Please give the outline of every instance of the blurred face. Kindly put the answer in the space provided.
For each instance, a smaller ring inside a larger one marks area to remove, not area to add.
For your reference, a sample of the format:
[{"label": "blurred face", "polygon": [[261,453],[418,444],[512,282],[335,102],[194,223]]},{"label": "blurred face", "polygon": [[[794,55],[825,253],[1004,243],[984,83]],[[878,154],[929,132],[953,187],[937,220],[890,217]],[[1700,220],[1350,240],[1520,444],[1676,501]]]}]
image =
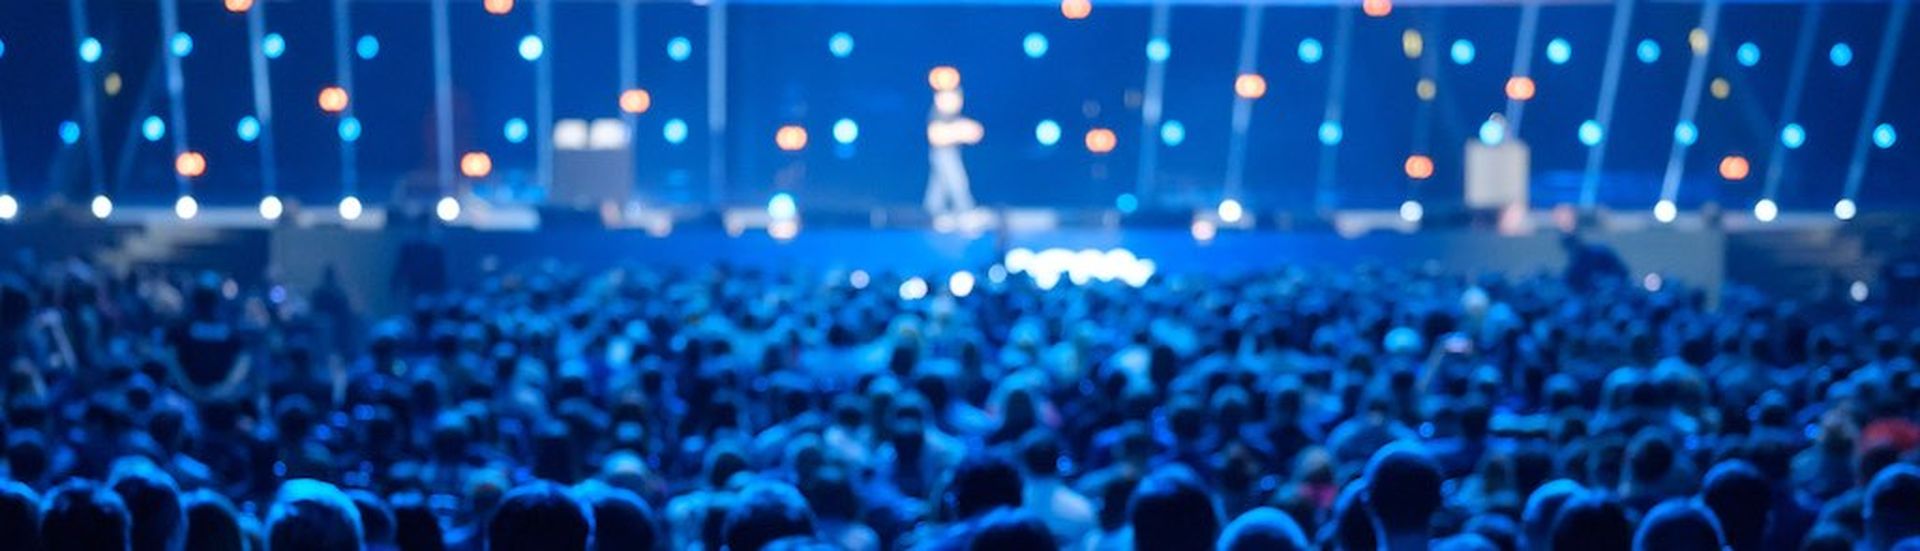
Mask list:
[{"label": "blurred face", "polygon": [[958,114],[962,109],[964,105],[964,101],[963,97],[959,92],[950,90],[935,93],[934,103],[936,110],[940,115],[947,116],[953,116]]}]

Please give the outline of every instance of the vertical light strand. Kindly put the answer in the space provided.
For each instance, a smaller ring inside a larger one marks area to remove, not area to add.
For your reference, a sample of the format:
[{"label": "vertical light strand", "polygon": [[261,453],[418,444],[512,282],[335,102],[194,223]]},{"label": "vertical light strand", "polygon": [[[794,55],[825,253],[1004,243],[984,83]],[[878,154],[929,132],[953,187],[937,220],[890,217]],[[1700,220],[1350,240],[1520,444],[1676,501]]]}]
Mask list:
[{"label": "vertical light strand", "polygon": [[255,116],[260,127],[256,141],[261,161],[262,186],[270,192],[277,187],[277,165],[274,136],[275,132],[275,120],[272,103],[270,66],[263,49],[266,2],[257,2],[246,14]]},{"label": "vertical light strand", "polygon": [[536,146],[536,184],[543,189],[551,189],[554,151],[552,142],[553,118],[553,55],[556,38],[552,32],[552,6],[555,0],[535,0],[533,17],[536,34],[544,45],[544,53],[535,61],[535,102],[536,134],[534,138]]},{"label": "vertical light strand", "polygon": [[[1812,2],[1807,5],[1806,12],[1802,17],[1786,92],[1776,130],[1783,125],[1792,123],[1796,120],[1804,89],[1805,76],[1811,64],[1812,55],[1817,39],[1817,32],[1824,10],[1824,2]],[[1774,139],[1770,154],[1762,198],[1771,199],[1776,196],[1780,181],[1783,176],[1784,161],[1787,154],[1783,140]]]},{"label": "vertical light strand", "polygon": [[1627,37],[1636,0],[1617,0],[1609,38],[1608,51],[1594,119],[1601,129],[1603,138],[1597,143],[1589,147],[1587,159],[1583,174],[1579,205],[1582,210],[1591,210],[1596,206],[1599,181],[1607,147],[1606,133],[1611,130],[1611,122],[1617,101],[1618,90],[1626,54]]},{"label": "vertical light strand", "polygon": [[723,203],[727,176],[725,135],[728,121],[727,104],[727,0],[711,0],[707,10],[708,53],[707,74],[708,123],[709,205],[717,207]]},{"label": "vertical light strand", "polygon": [[1870,138],[1880,114],[1896,60],[1900,52],[1899,46],[1910,7],[1910,0],[1894,0],[1890,8],[1887,26],[1882,37],[1879,57],[1876,61],[1867,102],[1863,109],[1846,178],[1843,198],[1851,200],[1856,197],[1865,175]]},{"label": "vertical light strand", "polygon": [[[1345,93],[1350,65],[1351,36],[1354,23],[1352,6],[1338,8],[1333,52],[1327,92],[1327,100],[1322,124],[1332,124],[1342,126]],[[1316,177],[1315,208],[1321,212],[1328,212],[1337,207],[1337,193],[1335,189],[1339,144],[1345,140],[1327,140],[1323,137]]]},{"label": "vertical light strand", "polygon": [[[638,87],[638,0],[620,0],[618,16],[619,66],[618,70],[621,94]],[[623,108],[621,112],[627,134],[628,151],[635,153],[629,160],[629,168],[638,168],[637,129],[637,114]],[[625,184],[631,187],[637,186],[637,178]]]},{"label": "vertical light strand", "polygon": [[[1681,100],[1678,121],[1693,121],[1697,116],[1702,91],[1706,78],[1707,67],[1710,56],[1705,53],[1695,53],[1690,60],[1687,84]],[[1667,202],[1675,202],[1682,182],[1686,154],[1689,144],[1675,139],[1662,184],[1660,199]],[[1717,21],[1722,0],[1706,0],[1702,6],[1700,27],[1709,39],[1709,45],[1716,34]]]},{"label": "vertical light strand", "polygon": [[[1511,77],[1522,77],[1531,78],[1531,66],[1539,19],[1542,8],[1538,0],[1529,0],[1523,3],[1512,69]],[[1509,95],[1505,111],[1505,117],[1509,135],[1518,136],[1523,122],[1526,101],[1522,98],[1516,98]]]},{"label": "vertical light strand", "polygon": [[[1442,56],[1440,52],[1441,48],[1430,48],[1422,47],[1419,68],[1421,82],[1434,83],[1435,90],[1432,96],[1421,98],[1415,117],[1410,150],[1410,155],[1428,155],[1431,151],[1431,135],[1439,91],[1437,90]],[[1444,12],[1437,12],[1425,21],[1420,32],[1426,37],[1439,37],[1444,27]],[[1408,187],[1407,200],[1417,202],[1421,192],[1420,180],[1406,174]]]},{"label": "vertical light strand", "polygon": [[438,153],[437,171],[439,190],[443,198],[452,196],[455,191],[454,170],[453,117],[450,51],[450,36],[448,6],[449,0],[431,0],[432,33],[434,42],[435,116],[435,131]]},{"label": "vertical light strand", "polygon": [[[160,0],[159,5],[163,53],[161,57],[164,66],[169,103],[168,132],[172,135],[173,157],[177,159],[189,151],[188,140],[184,79],[181,69],[181,57],[169,51],[173,38],[179,34],[178,13],[178,0]],[[175,179],[179,195],[184,197],[193,195],[190,177],[175,170]]]},{"label": "vertical light strand", "polygon": [[[1223,193],[1224,198],[1237,198],[1241,192],[1247,154],[1247,135],[1251,120],[1254,99],[1237,94],[1233,107],[1228,155]],[[1238,60],[1238,75],[1248,75],[1257,73],[1258,51],[1264,10],[1262,5],[1254,3],[1248,5],[1245,11]]]},{"label": "vertical light strand", "polygon": [[[1140,142],[1140,155],[1135,193],[1137,200],[1153,204],[1158,170],[1159,130],[1163,117],[1166,71],[1166,59],[1148,55],[1141,113],[1142,123]],[[1164,44],[1169,31],[1172,6],[1170,0],[1157,0],[1154,5],[1151,17],[1149,44]]]},{"label": "vertical light strand", "polygon": [[[92,63],[76,57],[76,73],[80,103],[80,110],[85,132],[82,137],[88,162],[87,173],[91,194],[102,197],[108,193],[103,176],[104,170],[99,134],[96,84],[93,77],[97,73]],[[69,0],[70,12],[70,27],[74,36],[72,46],[77,49],[81,42],[91,38],[87,18],[87,0]]]},{"label": "vertical light strand", "polygon": [[[341,114],[343,121],[349,120],[360,123],[355,113],[355,107],[361,99],[355,86],[350,37],[351,19],[350,0],[333,0],[333,35],[335,46],[336,83],[345,91],[350,99]],[[347,135],[342,135],[340,141],[340,152],[342,197],[356,196],[358,184],[357,155],[357,138],[349,140]],[[263,182],[264,194],[271,197],[278,192],[275,183]]]}]

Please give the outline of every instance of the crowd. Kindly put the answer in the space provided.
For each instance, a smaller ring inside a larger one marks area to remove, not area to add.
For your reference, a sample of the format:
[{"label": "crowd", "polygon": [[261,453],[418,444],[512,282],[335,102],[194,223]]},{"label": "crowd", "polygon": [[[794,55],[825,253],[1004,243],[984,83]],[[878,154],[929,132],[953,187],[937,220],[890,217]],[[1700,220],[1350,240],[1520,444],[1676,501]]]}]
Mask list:
[{"label": "crowd", "polygon": [[0,279],[0,356],[5,362],[0,548],[190,550],[1029,550],[1769,550],[1920,549],[1919,335],[1868,304],[1778,302],[1732,286],[1712,295],[1675,282],[1622,277],[1622,270],[1503,277],[1375,267],[1294,268],[1234,277],[1164,274],[1143,285],[1061,282],[1050,290],[996,268],[975,287],[902,296],[900,276],[769,272],[723,267],[671,273],[637,267],[590,273],[544,263],[414,298],[399,316],[370,318],[333,278],[303,293],[206,274],[108,273],[84,262],[19,260]]}]

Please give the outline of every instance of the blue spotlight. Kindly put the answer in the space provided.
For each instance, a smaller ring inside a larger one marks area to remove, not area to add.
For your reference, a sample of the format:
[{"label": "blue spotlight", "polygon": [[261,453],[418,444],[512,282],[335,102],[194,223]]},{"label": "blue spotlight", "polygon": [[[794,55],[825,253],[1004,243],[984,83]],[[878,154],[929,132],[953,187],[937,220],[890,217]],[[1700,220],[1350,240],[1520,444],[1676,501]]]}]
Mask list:
[{"label": "blue spotlight", "polygon": [[1471,41],[1465,39],[1455,40],[1450,49],[1450,55],[1452,60],[1459,65],[1467,65],[1473,62],[1476,56],[1476,49],[1474,45]]},{"label": "blue spotlight", "polygon": [[356,41],[356,54],[363,60],[370,60],[375,58],[378,54],[380,50],[380,43],[378,39],[371,35],[363,35]]},{"label": "blue spotlight", "polygon": [[1585,145],[1590,146],[1596,146],[1601,142],[1604,137],[1604,130],[1598,122],[1593,120],[1586,120],[1580,126],[1578,132],[1578,139]]},{"label": "blue spotlight", "polygon": [[1124,214],[1131,214],[1137,211],[1139,206],[1139,201],[1137,197],[1131,193],[1123,193],[1116,197],[1115,204],[1117,210]]},{"label": "blue spotlight", "polygon": [[79,125],[73,121],[63,121],[59,127],[58,133],[62,142],[67,145],[73,145],[81,138],[81,130]]},{"label": "blue spotlight", "polygon": [[1748,67],[1752,67],[1757,65],[1761,58],[1761,50],[1757,45],[1751,42],[1747,42],[1740,45],[1736,51],[1736,59],[1742,65]]},{"label": "blue spotlight", "polygon": [[836,121],[832,127],[832,134],[835,141],[841,144],[852,144],[857,140],[859,133],[859,128],[856,122],[848,118],[843,118]]},{"label": "blue spotlight", "polygon": [[676,36],[669,40],[666,47],[666,52],[669,58],[676,62],[684,62],[690,57],[692,50],[692,45],[690,40],[683,36]]},{"label": "blue spotlight", "polygon": [[192,37],[188,34],[184,32],[178,32],[169,40],[169,49],[172,54],[177,57],[185,57],[191,54],[194,48],[194,43]]},{"label": "blue spotlight", "polygon": [[1682,145],[1690,146],[1696,143],[1698,136],[1698,128],[1692,121],[1682,121],[1676,125],[1674,132],[1674,138],[1676,142]]},{"label": "blue spotlight", "polygon": [[1661,48],[1659,43],[1650,38],[1641,40],[1636,47],[1636,56],[1642,63],[1649,64],[1657,62],[1661,55]]},{"label": "blue spotlight", "polygon": [[788,220],[794,218],[797,214],[797,204],[793,196],[786,192],[779,192],[772,196],[767,205],[766,209],[769,216],[776,220]]},{"label": "blue spotlight", "polygon": [[1482,123],[1478,131],[1478,139],[1484,144],[1490,146],[1497,146],[1504,142],[1507,130],[1505,125],[1500,118],[1490,118]]},{"label": "blue spotlight", "polygon": [[1572,53],[1572,47],[1569,41],[1563,38],[1554,38],[1548,44],[1546,50],[1546,55],[1549,61],[1556,65],[1562,65],[1566,63],[1570,60]]},{"label": "blue spotlight", "polygon": [[1804,128],[1800,125],[1796,123],[1791,123],[1784,126],[1780,133],[1780,139],[1783,145],[1789,149],[1797,149],[1805,143],[1806,135]]},{"label": "blue spotlight", "polygon": [[1146,55],[1149,60],[1155,62],[1165,62],[1170,56],[1171,51],[1170,44],[1164,39],[1160,38],[1150,39],[1146,46]]},{"label": "blue spotlight", "polygon": [[1320,61],[1324,55],[1324,47],[1321,42],[1314,38],[1305,38],[1299,44],[1297,48],[1297,55],[1302,62],[1308,64],[1314,64]]},{"label": "blue spotlight", "polygon": [[1897,141],[1897,134],[1895,129],[1891,124],[1883,123],[1875,127],[1872,135],[1875,145],[1881,149],[1890,149]]},{"label": "blue spotlight", "polygon": [[145,139],[150,142],[156,142],[160,140],[165,136],[166,130],[166,125],[164,121],[157,116],[149,116],[142,122],[141,129],[142,134]]},{"label": "blue spotlight", "polygon": [[5,40],[0,40],[0,57],[4,57],[5,51],[6,51],[5,44]]},{"label": "blue spotlight", "polygon": [[662,128],[662,137],[670,144],[678,145],[685,141],[688,137],[689,129],[687,124],[683,119],[675,118],[665,122]]},{"label": "blue spotlight", "polygon": [[1036,59],[1043,57],[1049,51],[1049,42],[1046,36],[1037,32],[1027,34],[1023,39],[1022,44],[1023,50],[1028,57]]},{"label": "blue spotlight", "polygon": [[236,134],[238,138],[244,142],[250,143],[255,141],[261,132],[261,124],[258,119],[252,116],[245,116],[240,119],[236,125]]},{"label": "blue spotlight", "polygon": [[1059,124],[1050,119],[1039,121],[1035,128],[1035,137],[1038,143],[1044,146],[1053,146],[1058,142],[1062,134],[1062,130]]},{"label": "blue spotlight", "polygon": [[535,61],[541,58],[544,53],[544,42],[542,38],[536,35],[529,34],[522,38],[518,44],[518,53],[524,60],[531,61]]},{"label": "blue spotlight", "polygon": [[1324,122],[1318,127],[1317,134],[1318,138],[1321,143],[1328,146],[1336,145],[1342,142],[1344,138],[1344,131],[1342,126],[1339,122],[1329,120]]},{"label": "blue spotlight", "polygon": [[1182,123],[1176,120],[1169,120],[1162,124],[1160,130],[1160,136],[1164,144],[1170,147],[1177,146],[1184,142],[1186,136],[1186,132]]},{"label": "blue spotlight", "polygon": [[1840,42],[1833,45],[1829,52],[1829,58],[1832,64],[1837,67],[1846,67],[1851,63],[1854,57],[1854,53],[1849,44],[1844,42]]},{"label": "blue spotlight", "polygon": [[103,46],[96,38],[88,37],[80,41],[78,53],[81,59],[85,62],[90,64],[98,61],[102,55],[103,51]]},{"label": "blue spotlight", "polygon": [[524,119],[516,117],[506,121],[503,127],[503,136],[509,143],[518,144],[523,142],[529,137],[529,125]]},{"label": "blue spotlight", "polygon": [[[830,36],[828,43],[828,47],[830,54],[837,58],[848,58],[854,50],[855,45],[854,38],[847,32],[838,32]],[[669,55],[677,61],[685,59],[685,53],[674,57],[674,45],[670,43],[669,48]],[[690,53],[690,44],[683,44],[686,50]]]},{"label": "blue spotlight", "polygon": [[344,142],[356,142],[362,133],[362,126],[360,121],[355,117],[349,116],[341,118],[337,129],[340,139]]},{"label": "blue spotlight", "polygon": [[277,59],[284,54],[287,46],[286,41],[283,36],[278,33],[269,33],[262,38],[261,48],[264,56],[270,59]]}]

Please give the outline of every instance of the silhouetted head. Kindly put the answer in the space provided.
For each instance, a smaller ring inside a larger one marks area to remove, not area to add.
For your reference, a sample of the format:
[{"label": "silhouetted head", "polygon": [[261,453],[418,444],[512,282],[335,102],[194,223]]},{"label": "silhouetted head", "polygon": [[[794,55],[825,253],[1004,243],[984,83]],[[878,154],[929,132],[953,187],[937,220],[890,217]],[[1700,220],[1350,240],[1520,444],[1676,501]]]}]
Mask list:
[{"label": "silhouetted head", "polygon": [[1634,536],[1627,511],[1619,502],[1609,495],[1596,492],[1586,492],[1569,500],[1561,507],[1553,526],[1550,543],[1552,551],[1615,551],[1631,548]]},{"label": "silhouetted head", "polygon": [[1764,536],[1771,517],[1772,494],[1766,479],[1756,467],[1744,461],[1725,461],[1710,469],[1702,486],[1701,499],[1719,521],[1728,544],[1735,551],[1758,551],[1764,544]]},{"label": "silhouetted head", "polygon": [[970,519],[1000,507],[1021,507],[1023,484],[1020,474],[1011,463],[996,456],[983,455],[968,459],[954,470],[945,493],[946,505],[957,519]]},{"label": "silhouetted head", "polygon": [[793,536],[806,536],[814,533],[814,516],[800,492],[787,484],[772,482],[756,482],[742,491],[725,515],[723,538],[729,551],[757,551],[774,541]]},{"label": "silhouetted head", "polygon": [[8,546],[15,546],[26,551],[37,551],[42,549],[40,538],[40,516],[38,498],[30,488],[17,481],[0,481],[0,534],[6,534]]},{"label": "silhouetted head", "polygon": [[1140,482],[1129,502],[1129,519],[1134,531],[1135,548],[1175,551],[1204,551],[1212,548],[1220,528],[1219,514],[1208,490],[1193,472],[1179,465],[1159,468]]},{"label": "silhouetted head", "polygon": [[588,548],[594,529],[594,520],[589,509],[573,498],[565,488],[550,482],[540,481],[518,487],[507,493],[488,521],[486,529],[487,549],[491,551],[584,551]]},{"label": "silhouetted head", "polygon": [[1410,445],[1394,444],[1383,448],[1374,454],[1366,469],[1368,484],[1365,498],[1376,522],[1383,535],[1391,536],[1426,535],[1432,515],[1441,506],[1441,485],[1444,479],[1436,463],[1423,450]]},{"label": "silhouetted head", "polygon": [[1304,551],[1309,549],[1305,534],[1292,518],[1276,509],[1261,507],[1242,514],[1227,525],[1223,531],[1216,547],[1216,551]]},{"label": "silhouetted head", "polygon": [[166,551],[181,548],[187,522],[178,489],[172,477],[144,457],[132,456],[115,461],[109,480],[109,485],[128,507],[132,517],[131,535],[134,551]]},{"label": "silhouetted head", "polygon": [[1000,508],[984,515],[975,529],[968,547],[968,551],[1055,551],[1058,547],[1051,532],[1043,521],[1032,512],[1014,508]]},{"label": "silhouetted head", "polygon": [[1680,551],[1721,551],[1725,548],[1724,537],[1718,522],[1712,511],[1691,499],[1673,499],[1661,503],[1648,512],[1642,520],[1634,538],[1634,550],[1639,551],[1667,550]]},{"label": "silhouetted head", "polygon": [[279,489],[267,517],[267,551],[358,551],[363,549],[363,531],[358,511],[349,497],[332,484],[310,479],[296,479],[285,482]]},{"label": "silhouetted head", "polygon": [[247,537],[240,524],[240,515],[225,497],[208,490],[198,490],[185,495],[187,524],[185,543],[185,548],[194,551],[246,551],[248,543]]},{"label": "silhouetted head", "polygon": [[580,496],[591,508],[595,524],[593,539],[598,548],[610,550],[619,549],[648,550],[653,549],[661,539],[657,520],[652,509],[632,491],[599,483],[587,483],[577,489]]},{"label": "silhouetted head", "polygon": [[90,480],[73,480],[54,488],[46,498],[40,516],[40,535],[48,551],[85,551],[130,549],[132,516],[118,495]]},{"label": "silhouetted head", "polygon": [[1889,549],[1897,542],[1920,535],[1920,469],[1912,465],[1901,464],[1882,469],[1867,488],[1863,509],[1867,540],[1872,549],[1879,550]]}]

